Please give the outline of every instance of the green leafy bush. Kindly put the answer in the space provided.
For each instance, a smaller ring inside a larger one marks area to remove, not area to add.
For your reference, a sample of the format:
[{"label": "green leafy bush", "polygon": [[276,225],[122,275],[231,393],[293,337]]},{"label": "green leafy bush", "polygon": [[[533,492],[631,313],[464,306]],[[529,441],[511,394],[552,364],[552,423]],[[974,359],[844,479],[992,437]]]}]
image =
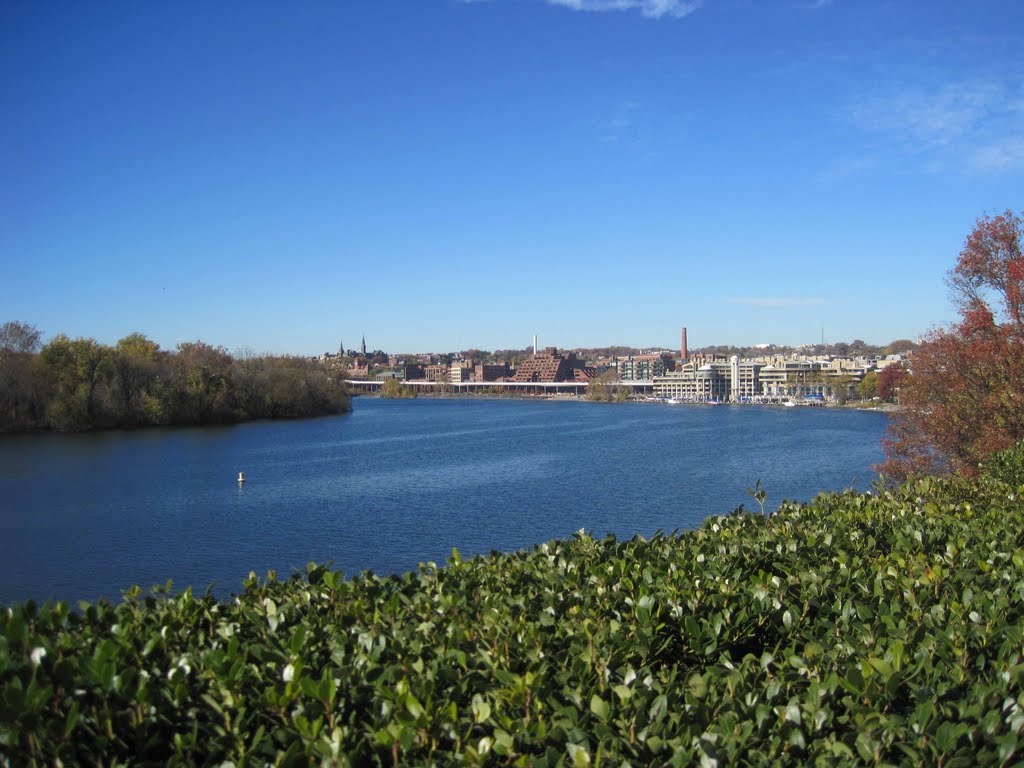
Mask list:
[{"label": "green leafy bush", "polygon": [[418,393],[413,387],[404,385],[398,380],[394,378],[390,378],[384,382],[380,390],[380,396],[384,398],[399,399],[416,398]]},{"label": "green leafy bush", "polygon": [[974,480],[918,478],[894,489],[821,495],[809,505],[785,503],[770,517],[743,511],[709,519],[696,531],[625,541],[578,536],[516,553],[425,565],[417,573],[383,579],[368,573],[350,580],[318,564],[285,581],[249,579],[238,597],[228,602],[163,589],[148,597],[133,588],[120,605],[14,605],[0,612],[0,754],[12,765],[137,763],[407,765],[494,764],[537,765],[999,764],[1020,761],[1024,712],[1024,477],[1004,472]]}]

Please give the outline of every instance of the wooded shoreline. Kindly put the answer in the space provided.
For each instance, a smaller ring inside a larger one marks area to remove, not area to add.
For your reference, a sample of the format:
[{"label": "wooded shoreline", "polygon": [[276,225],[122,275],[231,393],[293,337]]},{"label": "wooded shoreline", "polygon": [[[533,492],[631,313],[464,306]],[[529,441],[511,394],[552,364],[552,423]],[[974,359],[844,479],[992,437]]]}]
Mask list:
[{"label": "wooded shoreline", "polygon": [[133,333],[109,347],[91,338],[71,338],[62,334],[41,346],[39,330],[22,322],[0,325],[0,433],[53,431],[66,432],[172,426],[230,424],[262,419],[290,419],[342,413],[352,408],[346,384],[317,363],[300,357],[231,353],[201,341],[179,344],[174,351],[167,351],[141,333]]}]

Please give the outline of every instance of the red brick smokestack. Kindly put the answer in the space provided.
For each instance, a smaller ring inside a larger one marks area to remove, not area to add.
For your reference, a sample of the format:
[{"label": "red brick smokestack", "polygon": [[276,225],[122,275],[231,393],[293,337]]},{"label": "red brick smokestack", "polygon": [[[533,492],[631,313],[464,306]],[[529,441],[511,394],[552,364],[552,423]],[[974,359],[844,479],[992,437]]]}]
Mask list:
[{"label": "red brick smokestack", "polygon": [[681,360],[684,364],[688,358],[687,331],[686,327],[681,327]]}]

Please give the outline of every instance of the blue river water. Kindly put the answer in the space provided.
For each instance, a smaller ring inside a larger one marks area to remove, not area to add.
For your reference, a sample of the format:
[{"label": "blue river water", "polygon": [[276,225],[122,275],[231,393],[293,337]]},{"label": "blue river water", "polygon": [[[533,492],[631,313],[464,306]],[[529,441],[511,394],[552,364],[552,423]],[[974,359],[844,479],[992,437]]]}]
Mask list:
[{"label": "blue river water", "polygon": [[808,501],[820,491],[870,487],[887,416],[839,409],[611,404],[563,401],[444,399],[390,400],[358,397],[350,414],[302,421],[253,423],[238,426],[64,435],[25,435],[0,437],[0,604],[25,600],[117,600],[130,585],[150,586],[172,580],[175,589],[213,590],[222,597],[239,590],[247,573],[288,575],[310,561],[329,562],[350,576],[368,568],[383,575],[415,569],[420,562],[443,562],[456,546],[464,556],[526,547],[584,529],[598,536],[613,532],[623,537],[697,527],[708,515],[725,514],[741,504],[758,508],[745,490],[760,480],[772,509],[784,498]]}]

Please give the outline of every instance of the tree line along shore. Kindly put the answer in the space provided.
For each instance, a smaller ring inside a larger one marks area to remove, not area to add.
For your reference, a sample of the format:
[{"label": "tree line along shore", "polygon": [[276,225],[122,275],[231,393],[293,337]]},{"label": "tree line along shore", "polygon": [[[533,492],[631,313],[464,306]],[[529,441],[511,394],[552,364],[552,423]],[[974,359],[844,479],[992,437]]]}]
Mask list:
[{"label": "tree line along shore", "polygon": [[257,419],[287,419],[340,413],[350,409],[350,399],[344,384],[317,363],[301,357],[244,354],[231,355],[222,347],[215,347],[201,341],[179,344],[174,351],[165,350],[141,333],[129,334],[110,347],[90,338],[71,338],[61,333],[42,346],[40,332],[30,324],[9,321],[0,327],[0,432],[22,432],[38,430],[69,431],[173,425],[227,424]]}]

